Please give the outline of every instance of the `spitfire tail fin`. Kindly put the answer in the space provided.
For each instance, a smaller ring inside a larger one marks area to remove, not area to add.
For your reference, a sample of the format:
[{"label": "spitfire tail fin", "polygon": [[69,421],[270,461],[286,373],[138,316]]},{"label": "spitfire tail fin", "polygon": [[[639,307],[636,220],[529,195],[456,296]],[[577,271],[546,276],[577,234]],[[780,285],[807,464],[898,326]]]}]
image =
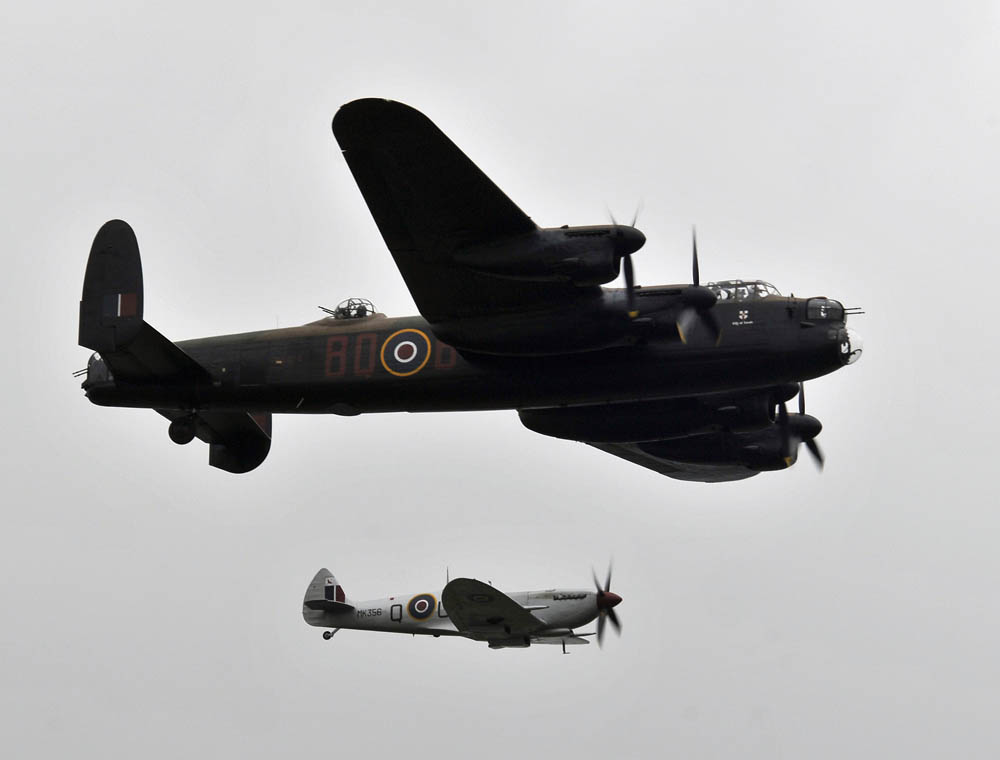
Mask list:
[{"label": "spitfire tail fin", "polygon": [[[320,621],[325,613],[347,612],[354,609],[347,599],[344,589],[328,569],[322,568],[316,574],[307,588],[303,602],[303,615],[307,622]],[[325,623],[316,622],[317,626]]]}]

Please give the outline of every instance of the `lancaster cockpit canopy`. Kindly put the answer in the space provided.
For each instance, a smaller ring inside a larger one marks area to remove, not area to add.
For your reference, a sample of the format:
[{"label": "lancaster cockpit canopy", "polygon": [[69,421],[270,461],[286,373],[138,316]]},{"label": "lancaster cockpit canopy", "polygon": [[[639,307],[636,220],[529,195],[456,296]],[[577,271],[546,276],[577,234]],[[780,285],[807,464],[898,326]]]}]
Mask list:
[{"label": "lancaster cockpit canopy", "polygon": [[737,280],[725,280],[727,281],[711,282],[706,286],[715,293],[719,300],[734,300],[741,301],[755,299],[761,299],[769,297],[776,297],[781,295],[777,288],[770,283],[760,280],[749,281]]},{"label": "lancaster cockpit canopy", "polygon": [[373,316],[376,312],[375,308],[370,300],[361,298],[350,298],[343,301],[334,309],[328,309],[324,307],[320,307],[322,311],[326,312],[334,318],[340,320],[359,319]]}]

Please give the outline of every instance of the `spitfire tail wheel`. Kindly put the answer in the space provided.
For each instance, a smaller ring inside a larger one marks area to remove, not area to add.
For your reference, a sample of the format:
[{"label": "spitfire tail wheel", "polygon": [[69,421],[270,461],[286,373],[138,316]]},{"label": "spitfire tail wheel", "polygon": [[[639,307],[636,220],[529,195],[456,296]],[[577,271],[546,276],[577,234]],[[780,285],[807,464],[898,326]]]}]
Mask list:
[{"label": "spitfire tail wheel", "polygon": [[196,431],[195,424],[195,415],[190,415],[173,420],[168,427],[168,435],[173,442],[179,445],[184,445],[189,443],[194,439]]},{"label": "spitfire tail wheel", "polygon": [[623,600],[620,596],[610,591],[612,572],[612,566],[610,562],[605,582],[603,589],[595,573],[592,569],[593,578],[596,590],[596,604],[598,609],[597,626],[597,639],[599,646],[603,646],[603,638],[606,621],[610,620],[617,634],[621,635],[621,623],[613,608]]}]

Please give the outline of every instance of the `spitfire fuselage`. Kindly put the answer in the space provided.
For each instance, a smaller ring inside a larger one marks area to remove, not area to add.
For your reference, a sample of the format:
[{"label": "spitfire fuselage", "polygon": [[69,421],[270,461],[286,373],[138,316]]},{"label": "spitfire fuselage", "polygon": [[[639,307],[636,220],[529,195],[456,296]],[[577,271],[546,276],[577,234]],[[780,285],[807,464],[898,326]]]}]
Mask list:
[{"label": "spitfire fuselage", "polygon": [[[427,593],[391,596],[385,598],[362,601],[350,600],[351,609],[336,612],[303,607],[303,617],[308,624],[316,627],[349,629],[424,635],[478,637],[458,630],[451,621],[441,600],[443,595],[440,590],[437,594]],[[593,590],[548,589],[550,590],[504,593],[543,622],[545,631],[568,632],[588,624],[598,616],[597,595]],[[430,603],[419,604],[422,599]]]}]

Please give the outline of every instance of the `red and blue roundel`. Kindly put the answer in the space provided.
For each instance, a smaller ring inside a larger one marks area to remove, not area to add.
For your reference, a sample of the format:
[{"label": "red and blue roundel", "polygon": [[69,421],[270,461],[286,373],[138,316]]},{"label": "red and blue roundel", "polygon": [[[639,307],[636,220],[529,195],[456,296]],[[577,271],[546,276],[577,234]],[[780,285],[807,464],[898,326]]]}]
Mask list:
[{"label": "red and blue roundel", "polygon": [[381,362],[384,368],[393,375],[403,377],[412,375],[420,371],[428,362],[431,352],[431,341],[424,332],[414,329],[403,329],[392,334],[383,343],[380,354]]},{"label": "red and blue roundel", "polygon": [[407,606],[407,610],[410,616],[417,620],[424,620],[430,617],[434,612],[436,605],[436,598],[431,594],[425,593],[414,596],[409,602]]}]

